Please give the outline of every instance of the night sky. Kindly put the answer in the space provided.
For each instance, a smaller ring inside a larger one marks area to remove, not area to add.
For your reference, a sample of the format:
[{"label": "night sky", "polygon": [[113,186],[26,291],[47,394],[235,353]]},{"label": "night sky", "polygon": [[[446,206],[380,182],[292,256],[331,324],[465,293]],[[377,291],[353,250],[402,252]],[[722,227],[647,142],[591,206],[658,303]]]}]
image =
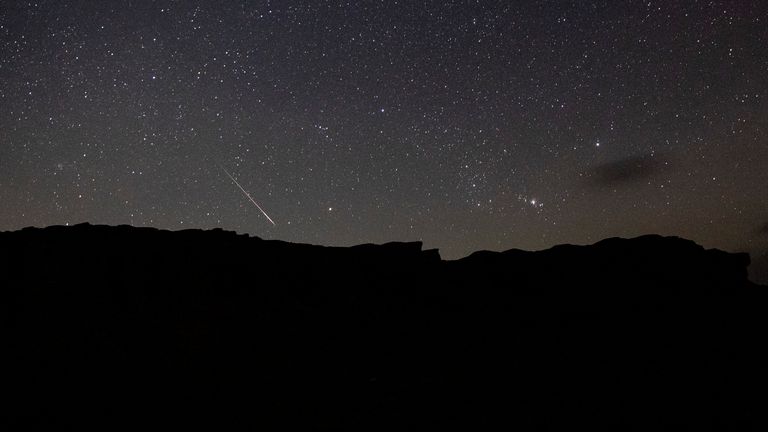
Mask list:
[{"label": "night sky", "polygon": [[707,247],[749,251],[756,257],[768,248],[768,2],[703,0],[487,1],[73,1],[57,0],[32,2],[2,1],[0,10],[0,230],[85,222],[179,229],[219,227],[265,238],[328,245],[422,240],[427,248],[440,248],[443,258],[459,258],[475,250],[540,249],[561,243],[589,244],[606,237],[655,233],[688,237]]}]

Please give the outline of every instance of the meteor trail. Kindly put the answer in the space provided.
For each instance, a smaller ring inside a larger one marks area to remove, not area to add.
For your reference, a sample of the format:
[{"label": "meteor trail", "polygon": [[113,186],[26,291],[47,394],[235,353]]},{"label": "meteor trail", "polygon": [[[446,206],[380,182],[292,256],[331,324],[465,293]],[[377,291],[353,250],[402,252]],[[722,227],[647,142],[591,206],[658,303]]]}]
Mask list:
[{"label": "meteor trail", "polygon": [[273,221],[270,217],[262,208],[237,181],[222,165],[221,168],[227,175],[238,187],[245,195],[261,212],[273,225],[273,226],[277,224]]}]

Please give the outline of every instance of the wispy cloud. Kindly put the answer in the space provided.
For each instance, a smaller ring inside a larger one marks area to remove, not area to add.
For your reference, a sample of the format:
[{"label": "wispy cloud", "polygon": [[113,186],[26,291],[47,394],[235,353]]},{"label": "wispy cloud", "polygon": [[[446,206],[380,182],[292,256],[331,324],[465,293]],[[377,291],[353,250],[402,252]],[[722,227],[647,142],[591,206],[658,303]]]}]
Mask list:
[{"label": "wispy cloud", "polygon": [[656,153],[647,153],[649,154],[637,155],[618,160],[600,164],[593,167],[587,174],[587,178],[590,183],[599,187],[611,187],[638,182],[646,180],[659,173],[670,169],[668,157],[662,154]]}]

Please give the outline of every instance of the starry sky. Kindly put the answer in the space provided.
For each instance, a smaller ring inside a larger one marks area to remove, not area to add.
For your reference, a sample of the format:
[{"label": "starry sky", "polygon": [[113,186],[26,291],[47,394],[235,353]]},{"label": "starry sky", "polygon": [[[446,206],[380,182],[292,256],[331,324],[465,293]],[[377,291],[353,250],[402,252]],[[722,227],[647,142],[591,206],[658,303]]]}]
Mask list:
[{"label": "starry sky", "polygon": [[707,247],[762,253],[768,249],[768,3],[762,0],[418,1],[148,1],[8,1],[0,3],[0,230],[85,222],[179,229],[219,227],[265,238],[329,245],[419,240],[451,260],[478,250],[541,249],[560,243],[591,243],[606,237],[655,233],[688,237]]}]

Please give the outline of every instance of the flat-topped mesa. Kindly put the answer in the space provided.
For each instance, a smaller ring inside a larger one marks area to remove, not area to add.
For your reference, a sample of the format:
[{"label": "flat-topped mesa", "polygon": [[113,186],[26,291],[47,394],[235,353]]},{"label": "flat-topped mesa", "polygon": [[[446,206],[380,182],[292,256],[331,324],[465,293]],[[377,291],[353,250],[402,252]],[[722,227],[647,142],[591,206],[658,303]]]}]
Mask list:
[{"label": "flat-topped mesa", "polygon": [[79,225],[0,233],[0,325],[7,376],[2,389],[11,396],[0,421],[16,431],[32,421],[52,426],[157,424],[157,417],[176,428],[310,430],[400,430],[405,425],[427,425],[416,429],[495,429],[508,422],[511,430],[527,430],[537,419],[554,417],[552,431],[601,424],[611,429],[630,429],[636,419],[657,418],[665,424],[689,424],[691,420],[717,418],[729,430],[766,430],[741,426],[744,412],[761,412],[761,400],[750,395],[763,389],[762,339],[768,326],[762,288],[746,281],[747,256],[705,249],[688,240],[650,235],[632,239],[608,239],[589,246],[560,245],[544,251],[477,252],[461,260],[443,261],[435,250],[424,250],[420,242],[344,247],[325,247],[263,239],[221,230],[166,231],[149,228]]},{"label": "flat-topped mesa", "polygon": [[[389,283],[405,288],[421,289],[430,284],[432,289],[472,288],[462,295],[472,295],[471,290],[503,289],[508,294],[626,294],[648,293],[665,294],[691,292],[725,294],[751,286],[747,278],[748,255],[704,248],[689,240],[650,234],[632,239],[610,238],[588,246],[560,245],[542,251],[530,252],[513,249],[503,252],[480,251],[460,260],[442,261],[437,250],[423,250],[422,242],[393,242],[379,245],[365,244],[349,247],[328,247],[261,239],[219,229],[170,231],[148,228],[80,224],[70,227],[26,228],[20,231],[0,233],[0,255],[3,274],[30,284],[57,268],[59,283],[69,283],[67,277],[76,275],[77,283],[88,281],[89,273],[141,275],[144,280],[160,279],[169,284],[171,273],[181,283],[199,285],[192,275],[208,280],[223,274],[226,280],[249,284],[249,275],[258,274],[258,280],[271,282],[275,288],[288,279],[293,284],[330,282],[352,286]],[[35,270],[21,275],[16,272],[20,269]]]}]

